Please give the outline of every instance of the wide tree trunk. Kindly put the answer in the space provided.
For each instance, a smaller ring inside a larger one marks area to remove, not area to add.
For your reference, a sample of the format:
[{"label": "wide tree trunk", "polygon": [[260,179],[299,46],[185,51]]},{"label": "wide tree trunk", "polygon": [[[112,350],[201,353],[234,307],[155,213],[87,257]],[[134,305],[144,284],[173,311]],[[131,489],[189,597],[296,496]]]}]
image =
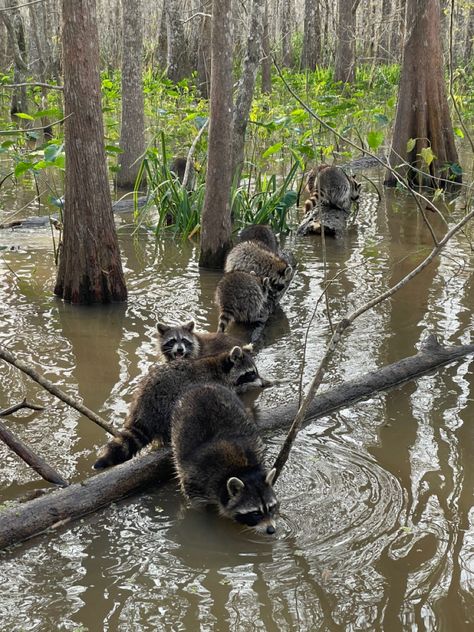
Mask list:
[{"label": "wide tree trunk", "polygon": [[[98,509],[131,493],[148,484],[157,485],[170,479],[174,473],[169,448],[134,458],[127,462],[116,466],[85,481],[51,493],[45,496],[0,512],[0,550],[38,534],[55,525],[60,526]],[[378,392],[392,388],[474,352],[474,345],[443,347],[439,345],[434,337],[429,337],[417,354],[351,380],[318,395],[311,404],[306,417],[307,422],[334,412],[367,398]],[[259,411],[256,420],[260,428],[266,432],[286,429],[291,425],[298,408],[298,402],[294,401],[285,405]]]},{"label": "wide tree trunk", "polygon": [[58,273],[54,293],[65,300],[77,304],[103,303],[126,300],[127,294],[122,268],[112,208],[104,146],[104,134],[101,105],[98,39],[95,0],[62,0],[63,28],[62,32],[64,76],[65,132],[65,151],[66,155],[64,223],[63,242],[61,246]]},{"label": "wide tree trunk", "polygon": [[164,10],[166,14],[167,24],[167,76],[174,82],[178,82],[184,78],[188,72],[187,47],[179,4],[177,0],[166,0],[164,4]]},{"label": "wide tree trunk", "polygon": [[143,27],[142,4],[141,0],[128,0],[123,3],[122,26],[122,36],[123,40],[122,53],[122,106],[120,147],[123,153],[119,157],[119,169],[117,175],[117,186],[127,188],[133,188],[138,174],[145,146],[144,111],[144,99],[142,73],[143,35]]},{"label": "wide tree trunk", "polygon": [[211,54],[211,75],[210,118],[205,198],[201,222],[201,241],[200,266],[208,268],[222,268],[231,243],[230,191],[232,179],[232,155],[229,147],[232,131],[232,112],[233,108],[232,93],[232,52],[233,48],[232,19],[232,0],[213,0]]},{"label": "wide tree trunk", "polygon": [[269,19],[269,2],[266,0],[265,5],[264,22],[262,40],[262,53],[261,76],[261,91],[265,94],[271,94],[272,88],[271,72],[272,64],[271,53]]},{"label": "wide tree trunk", "polygon": [[[449,188],[453,181],[460,182],[461,176],[456,173],[459,169],[457,165],[458,158],[446,93],[443,58],[440,37],[440,9],[439,0],[412,0],[407,4],[406,25],[406,35],[400,84],[397,111],[390,157],[392,167],[397,166],[397,171],[413,183],[439,188]],[[396,178],[388,172],[386,184],[396,184]]]},{"label": "wide tree trunk", "polygon": [[356,0],[338,0],[338,14],[336,38],[336,47],[335,70],[334,80],[346,83],[352,83],[355,79],[355,42],[356,12],[357,4]]},{"label": "wide tree trunk", "polygon": [[244,160],[244,148],[247,125],[254,92],[256,77],[261,57],[263,33],[263,24],[266,0],[253,0],[251,9],[249,31],[246,54],[243,63],[242,73],[239,83],[233,115],[232,156],[232,172],[234,179],[239,180]]},{"label": "wide tree trunk", "polygon": [[321,43],[320,12],[318,0],[305,0],[304,13],[304,23],[303,44],[301,60],[301,68],[314,71],[319,61]]}]

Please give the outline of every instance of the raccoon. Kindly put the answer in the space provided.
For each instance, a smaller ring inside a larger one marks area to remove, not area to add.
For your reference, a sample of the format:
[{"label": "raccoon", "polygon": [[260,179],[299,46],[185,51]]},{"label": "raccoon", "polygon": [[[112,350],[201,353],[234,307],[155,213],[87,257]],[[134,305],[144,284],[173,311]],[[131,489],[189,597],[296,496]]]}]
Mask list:
[{"label": "raccoon", "polygon": [[246,227],[239,233],[239,242],[253,241],[257,241],[260,246],[263,246],[275,254],[279,254],[279,245],[277,237],[268,225],[260,224],[255,224]]},{"label": "raccoon", "polygon": [[251,355],[237,345],[229,352],[198,359],[152,366],[148,374],[142,379],[131,405],[120,436],[114,439],[105,446],[94,466],[96,470],[126,461],[154,439],[163,445],[170,442],[170,423],[172,410],[177,400],[189,386],[199,383],[216,382],[241,392],[253,387],[260,387],[265,385],[259,374]]},{"label": "raccoon", "polygon": [[267,277],[261,279],[254,273],[236,271],[225,273],[217,285],[215,299],[219,309],[219,317],[218,332],[225,332],[228,326],[232,322],[251,324],[256,323],[265,323],[269,315],[269,281]]},{"label": "raccoon", "polygon": [[[176,175],[178,179],[181,184],[183,183],[186,167],[187,162],[187,158],[181,157],[174,157],[170,165],[170,171]],[[189,173],[188,180],[186,184],[186,189],[191,192],[194,188],[195,178],[195,171],[193,163],[191,161]]]},{"label": "raccoon", "polygon": [[320,165],[318,168],[314,169],[308,180],[307,187],[311,184],[311,197],[305,203],[305,209],[306,213],[312,212],[319,202],[324,204],[325,206],[349,212],[353,202],[359,201],[361,184],[357,182],[354,176],[346,174],[339,166]]},{"label": "raccoon", "polygon": [[172,419],[171,441],[174,461],[182,491],[195,507],[210,506],[215,508],[221,515],[260,532],[271,534],[275,533],[275,522],[278,504],[272,485],[276,470],[267,471],[263,464],[264,447],[255,424],[249,417],[243,405],[234,393],[226,388],[215,383],[189,388],[180,399],[173,410]]},{"label": "raccoon", "polygon": [[268,277],[269,281],[269,292],[271,301],[270,312],[277,304],[288,287],[294,275],[293,267],[282,257],[270,251],[255,241],[247,241],[238,244],[230,251],[227,257],[224,269],[226,273],[237,271],[251,273],[255,273],[258,277],[263,278]]},{"label": "raccoon", "polygon": [[229,351],[234,347],[240,345],[246,351],[252,351],[252,345],[245,345],[238,338],[221,333],[199,333],[194,330],[195,323],[192,321],[177,326],[167,325],[158,322],[157,327],[160,339],[160,350],[161,356],[164,361],[168,361],[187,358],[192,359],[211,355],[215,355],[224,351]]}]

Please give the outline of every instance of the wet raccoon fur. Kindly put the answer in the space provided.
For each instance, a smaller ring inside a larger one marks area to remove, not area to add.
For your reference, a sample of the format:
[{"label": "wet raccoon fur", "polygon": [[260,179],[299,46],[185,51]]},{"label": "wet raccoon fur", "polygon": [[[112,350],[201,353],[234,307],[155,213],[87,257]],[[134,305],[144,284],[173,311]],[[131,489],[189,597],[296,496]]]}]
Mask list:
[{"label": "wet raccoon fur", "polygon": [[226,273],[237,271],[251,273],[255,273],[258,277],[263,278],[268,277],[270,285],[270,294],[275,306],[286,290],[294,274],[292,266],[282,257],[270,251],[255,241],[247,241],[238,244],[230,251],[226,258],[225,269]]},{"label": "wet raccoon fur", "polygon": [[200,357],[215,355],[224,351],[229,351],[235,346],[241,346],[246,351],[252,351],[252,345],[245,345],[238,338],[222,333],[210,333],[196,332],[194,328],[196,324],[191,320],[190,322],[175,326],[158,323],[157,326],[160,342],[160,350],[161,356],[164,361],[169,361],[182,358],[194,359]]},{"label": "wet raccoon fur", "polygon": [[225,273],[217,285],[215,299],[219,309],[219,318],[218,331],[225,332],[228,326],[232,322],[251,324],[256,323],[264,323],[268,318],[270,312],[269,293],[269,281],[267,277],[262,279],[253,273],[236,271]]},{"label": "wet raccoon fur", "polygon": [[275,470],[267,471],[263,464],[264,447],[255,424],[249,417],[243,405],[232,391],[219,385],[208,384],[188,389],[180,399],[173,410],[171,438],[174,462],[183,493],[194,506],[212,506],[223,516],[263,533],[274,534],[278,504],[272,486]]},{"label": "wet raccoon fur", "polygon": [[279,245],[278,240],[272,229],[268,225],[260,224],[256,224],[248,226],[241,231],[239,235],[239,242],[253,241],[257,241],[259,245],[263,245],[275,254],[279,254]]},{"label": "wet raccoon fur", "polygon": [[163,444],[170,442],[170,425],[172,410],[178,398],[192,385],[213,382],[219,383],[240,392],[256,386],[262,386],[264,382],[259,375],[251,355],[237,346],[229,352],[224,352],[218,355],[188,361],[154,365],[142,380],[134,396],[120,437],[115,438],[105,446],[93,468],[100,469],[126,461],[152,441],[157,440]]},{"label": "wet raccoon fur", "polygon": [[359,200],[361,184],[356,181],[354,176],[348,176],[341,167],[326,165],[321,165],[312,171],[308,179],[307,187],[310,191],[311,197],[305,203],[305,209],[306,213],[310,213],[319,203],[323,203],[325,206],[349,212],[353,202],[357,202]]}]

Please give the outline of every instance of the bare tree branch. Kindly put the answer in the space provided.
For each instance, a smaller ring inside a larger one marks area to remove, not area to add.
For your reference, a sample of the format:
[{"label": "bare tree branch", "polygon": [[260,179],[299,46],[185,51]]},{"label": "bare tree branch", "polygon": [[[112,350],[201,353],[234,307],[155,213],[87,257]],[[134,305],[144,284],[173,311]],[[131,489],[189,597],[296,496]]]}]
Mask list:
[{"label": "bare tree branch", "polygon": [[63,86],[54,85],[46,83],[40,82],[21,82],[23,83],[7,84],[0,84],[0,88],[6,88],[13,89],[21,87],[42,87],[54,90],[62,91],[64,90]]},{"label": "bare tree branch", "polygon": [[21,409],[25,408],[36,411],[43,411],[44,407],[28,403],[25,397],[20,403],[13,405],[6,409],[0,410],[0,417],[9,415]]}]

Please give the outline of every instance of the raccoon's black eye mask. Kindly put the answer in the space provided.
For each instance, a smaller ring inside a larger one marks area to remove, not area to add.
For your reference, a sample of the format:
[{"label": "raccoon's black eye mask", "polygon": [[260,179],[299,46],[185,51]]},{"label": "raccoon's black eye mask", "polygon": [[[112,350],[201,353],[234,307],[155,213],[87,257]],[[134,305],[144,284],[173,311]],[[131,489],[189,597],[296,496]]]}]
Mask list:
[{"label": "raccoon's black eye mask", "polygon": [[239,523],[248,526],[255,526],[261,522],[264,517],[263,511],[258,510],[249,512],[235,515],[235,520]]},{"label": "raccoon's black eye mask", "polygon": [[258,377],[258,375],[256,371],[252,370],[245,373],[238,377],[236,384],[238,386],[246,383],[250,383],[255,382]]}]

